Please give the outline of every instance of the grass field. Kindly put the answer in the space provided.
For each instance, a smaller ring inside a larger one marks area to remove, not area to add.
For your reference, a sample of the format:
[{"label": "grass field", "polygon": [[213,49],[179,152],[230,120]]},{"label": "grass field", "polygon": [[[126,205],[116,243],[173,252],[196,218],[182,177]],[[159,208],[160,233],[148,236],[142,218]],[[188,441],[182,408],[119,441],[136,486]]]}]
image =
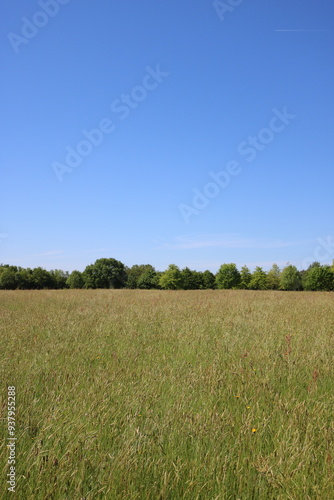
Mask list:
[{"label": "grass field", "polygon": [[334,496],[333,397],[334,293],[214,291],[61,290],[0,292],[1,418],[7,418],[7,386],[16,386],[16,494],[7,492],[7,421],[1,419],[2,439],[0,470],[1,498],[34,499],[190,499],[303,499],[333,500]]}]

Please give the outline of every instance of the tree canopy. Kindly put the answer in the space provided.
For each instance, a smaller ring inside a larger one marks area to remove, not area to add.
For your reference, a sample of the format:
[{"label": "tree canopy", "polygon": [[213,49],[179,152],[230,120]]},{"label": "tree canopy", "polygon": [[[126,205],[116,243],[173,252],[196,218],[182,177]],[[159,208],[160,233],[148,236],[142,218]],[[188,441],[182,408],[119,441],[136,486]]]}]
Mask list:
[{"label": "tree canopy", "polygon": [[300,271],[293,265],[288,264],[281,270],[275,263],[268,272],[258,265],[252,273],[246,265],[239,271],[235,263],[223,263],[216,274],[208,270],[201,272],[186,267],[181,270],[177,265],[172,264],[163,272],[157,270],[150,264],[134,265],[130,268],[114,258],[101,258],[86,267],[83,272],[75,270],[70,273],[57,269],[48,271],[40,267],[32,268],[25,268],[4,264],[0,264],[0,289],[4,290],[27,289],[61,289],[65,288],[78,289],[96,289],[100,288],[113,289],[123,288],[181,290],[230,289],[258,290],[307,291],[334,291],[334,261],[331,265],[322,265],[318,262],[312,263],[308,269]]},{"label": "tree canopy", "polygon": [[237,268],[236,264],[232,263],[230,264],[224,264],[220,267],[218,272],[216,276],[216,283],[218,289],[222,289],[237,288],[240,283],[240,273]]}]

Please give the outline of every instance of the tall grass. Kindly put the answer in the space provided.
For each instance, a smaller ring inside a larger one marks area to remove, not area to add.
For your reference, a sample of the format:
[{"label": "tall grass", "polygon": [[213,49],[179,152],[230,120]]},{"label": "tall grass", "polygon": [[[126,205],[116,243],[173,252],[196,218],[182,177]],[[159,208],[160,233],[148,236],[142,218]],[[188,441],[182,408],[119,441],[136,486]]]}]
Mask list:
[{"label": "tall grass", "polygon": [[[175,292],[120,290],[61,290],[0,292],[1,418],[6,417],[7,386],[15,385],[17,394],[17,499],[190,499],[315,499],[334,499],[333,397],[334,295],[329,293],[216,291],[183,291]],[[0,457],[1,498],[11,498],[6,491],[7,447],[2,445]],[[7,440],[6,421],[1,420],[3,443]]]}]

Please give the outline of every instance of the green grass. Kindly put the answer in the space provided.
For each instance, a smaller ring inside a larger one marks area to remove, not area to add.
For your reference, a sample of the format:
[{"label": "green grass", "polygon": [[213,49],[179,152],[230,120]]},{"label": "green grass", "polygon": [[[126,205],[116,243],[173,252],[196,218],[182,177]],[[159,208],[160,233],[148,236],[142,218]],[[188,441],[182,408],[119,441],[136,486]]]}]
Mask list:
[{"label": "green grass", "polygon": [[[61,291],[0,291],[1,418],[6,417],[7,386],[16,385],[17,401],[17,487],[14,497],[18,499],[190,499],[242,499],[334,499],[333,407],[334,293],[214,291],[183,291],[175,292],[120,290]],[[2,444],[0,459],[0,498],[11,498],[6,485],[7,464],[6,421],[1,420]]]}]

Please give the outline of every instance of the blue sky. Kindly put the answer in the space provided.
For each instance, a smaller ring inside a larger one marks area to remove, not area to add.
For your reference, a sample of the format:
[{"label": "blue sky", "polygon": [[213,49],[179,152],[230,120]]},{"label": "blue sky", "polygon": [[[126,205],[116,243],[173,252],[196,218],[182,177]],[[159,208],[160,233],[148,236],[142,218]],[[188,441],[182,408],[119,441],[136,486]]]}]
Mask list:
[{"label": "blue sky", "polygon": [[248,0],[219,2],[182,0],[126,0],[118,1],[58,0],[22,1],[7,2],[0,19],[1,39],[1,187],[0,262],[24,266],[82,270],[99,257],[114,257],[128,265],[150,263],[162,271],[171,263],[196,269],[216,271],[224,261],[269,268],[274,261],[283,267],[288,261],[300,267],[313,260],[331,262],[334,257],[333,197],[334,64],[334,5],[332,0]]}]

